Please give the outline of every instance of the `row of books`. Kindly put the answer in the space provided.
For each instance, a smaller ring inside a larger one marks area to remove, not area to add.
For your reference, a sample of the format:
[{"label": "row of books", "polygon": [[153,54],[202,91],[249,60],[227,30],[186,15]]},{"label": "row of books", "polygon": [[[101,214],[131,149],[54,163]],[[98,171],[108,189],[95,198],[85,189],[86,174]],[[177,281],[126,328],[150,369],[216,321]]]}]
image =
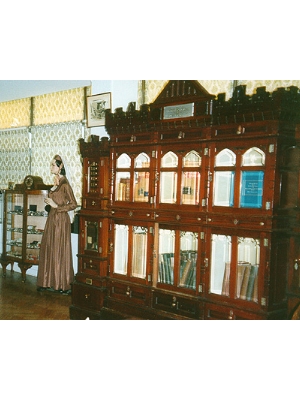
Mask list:
[{"label": "row of books", "polygon": [[[149,172],[140,172],[137,177],[135,184],[134,191],[134,201],[143,202],[148,202],[149,196]],[[121,178],[117,186],[117,201],[130,201],[130,178]]]},{"label": "row of books", "polygon": [[159,272],[158,281],[161,283],[170,284],[174,284],[174,253],[161,253],[159,256]]},{"label": "row of books", "polygon": [[117,191],[117,199],[115,200],[122,201],[130,201],[130,178],[121,178],[118,184]]},{"label": "row of books", "polygon": [[[193,251],[183,251],[180,255],[179,287],[182,287],[194,289],[196,288],[196,272],[197,252]],[[161,253],[159,257],[160,257],[159,268],[159,282],[167,284],[174,284],[174,253]]]},{"label": "row of books", "polygon": [[[239,262],[237,268],[236,298],[239,298],[244,300],[258,302],[258,266],[247,262]],[[230,264],[228,261],[225,265],[224,275],[222,287],[222,295],[229,296],[230,270]]]}]

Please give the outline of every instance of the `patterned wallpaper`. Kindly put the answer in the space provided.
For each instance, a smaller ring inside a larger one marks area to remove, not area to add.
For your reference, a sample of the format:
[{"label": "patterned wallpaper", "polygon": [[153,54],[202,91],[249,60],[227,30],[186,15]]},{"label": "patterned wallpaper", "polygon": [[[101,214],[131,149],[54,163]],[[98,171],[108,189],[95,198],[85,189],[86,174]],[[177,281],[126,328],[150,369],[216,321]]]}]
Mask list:
[{"label": "patterned wallpaper", "polygon": [[50,163],[54,156],[54,155],[59,154],[66,165],[67,178],[68,178],[73,189],[78,204],[81,204],[82,186],[82,170],[81,157],[79,151],[79,138],[83,137],[83,129],[80,121],[64,123],[35,126],[31,128],[32,136],[32,163],[31,170],[33,175],[37,175],[42,177],[45,184],[53,184],[53,176],[50,172]]},{"label": "patterned wallpaper", "polygon": [[[278,87],[284,87],[295,86],[300,87],[300,80],[238,80],[237,83],[239,85],[247,85],[247,94],[251,94],[255,93],[255,88],[262,86],[266,86],[266,90],[272,92]],[[201,85],[211,94],[216,95],[220,93],[226,93],[226,100],[232,97],[233,85],[233,80],[198,80]],[[167,84],[168,80],[145,80],[145,86],[144,103],[148,104],[153,102],[162,90],[166,84]],[[138,105],[141,105],[143,102],[142,83],[140,80],[138,91]]]},{"label": "patterned wallpaper", "polygon": [[20,128],[18,129],[1,131],[0,138],[0,169],[1,173],[0,180],[0,188],[7,188],[8,182],[21,183],[30,172],[30,147],[29,132],[28,128]]}]

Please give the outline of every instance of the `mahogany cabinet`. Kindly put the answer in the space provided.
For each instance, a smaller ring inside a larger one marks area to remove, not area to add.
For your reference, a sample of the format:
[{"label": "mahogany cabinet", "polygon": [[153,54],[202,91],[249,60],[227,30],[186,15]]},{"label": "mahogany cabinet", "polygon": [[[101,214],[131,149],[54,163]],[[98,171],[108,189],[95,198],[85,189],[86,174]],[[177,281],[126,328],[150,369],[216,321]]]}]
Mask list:
[{"label": "mahogany cabinet", "polygon": [[[155,101],[136,110],[134,104],[130,103],[126,112],[120,108],[106,113],[106,128],[111,140],[100,143],[80,143],[84,169],[83,206],[80,217],[79,269],[74,286],[72,310],[76,309],[76,318],[135,318],[158,319],[286,319],[300,302],[299,276],[300,264],[299,197],[299,89],[292,87],[269,93],[263,88],[258,88],[253,96],[247,96],[245,86],[237,86],[232,98],[226,101],[224,95],[212,96],[196,81],[169,81]],[[100,169],[92,181],[90,169],[94,165],[106,166]],[[101,185],[91,193],[91,181]]]},{"label": "mahogany cabinet", "polygon": [[99,141],[99,137],[91,136],[91,142],[86,142],[82,139],[79,140],[80,150],[83,162],[83,182],[82,207],[78,215],[79,217],[78,270],[72,288],[72,304],[70,308],[70,317],[73,319],[84,319],[88,317],[92,319],[98,318],[103,305],[106,289],[106,280],[108,273],[108,235],[109,227],[108,212],[109,190],[109,150],[107,137]]}]

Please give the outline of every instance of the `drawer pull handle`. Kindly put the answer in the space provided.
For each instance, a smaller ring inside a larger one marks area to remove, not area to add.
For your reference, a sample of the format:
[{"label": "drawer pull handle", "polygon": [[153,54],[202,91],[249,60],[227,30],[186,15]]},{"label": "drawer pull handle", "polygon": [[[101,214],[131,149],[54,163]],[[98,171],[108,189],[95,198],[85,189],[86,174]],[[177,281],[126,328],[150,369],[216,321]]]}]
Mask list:
[{"label": "drawer pull handle", "polygon": [[177,303],[176,305],[176,298],[175,295],[172,299],[172,307],[176,307]]},{"label": "drawer pull handle", "polygon": [[88,299],[90,298],[90,294],[85,294],[85,298]]}]

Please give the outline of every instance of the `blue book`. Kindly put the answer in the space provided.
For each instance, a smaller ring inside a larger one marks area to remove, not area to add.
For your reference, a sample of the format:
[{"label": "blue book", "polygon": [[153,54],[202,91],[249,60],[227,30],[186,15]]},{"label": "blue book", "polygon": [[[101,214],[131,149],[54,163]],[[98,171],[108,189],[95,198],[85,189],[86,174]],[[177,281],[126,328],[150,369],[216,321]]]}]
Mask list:
[{"label": "blue book", "polygon": [[241,188],[240,203],[240,207],[247,208],[262,208],[263,187],[264,177],[264,171],[242,171]]}]

